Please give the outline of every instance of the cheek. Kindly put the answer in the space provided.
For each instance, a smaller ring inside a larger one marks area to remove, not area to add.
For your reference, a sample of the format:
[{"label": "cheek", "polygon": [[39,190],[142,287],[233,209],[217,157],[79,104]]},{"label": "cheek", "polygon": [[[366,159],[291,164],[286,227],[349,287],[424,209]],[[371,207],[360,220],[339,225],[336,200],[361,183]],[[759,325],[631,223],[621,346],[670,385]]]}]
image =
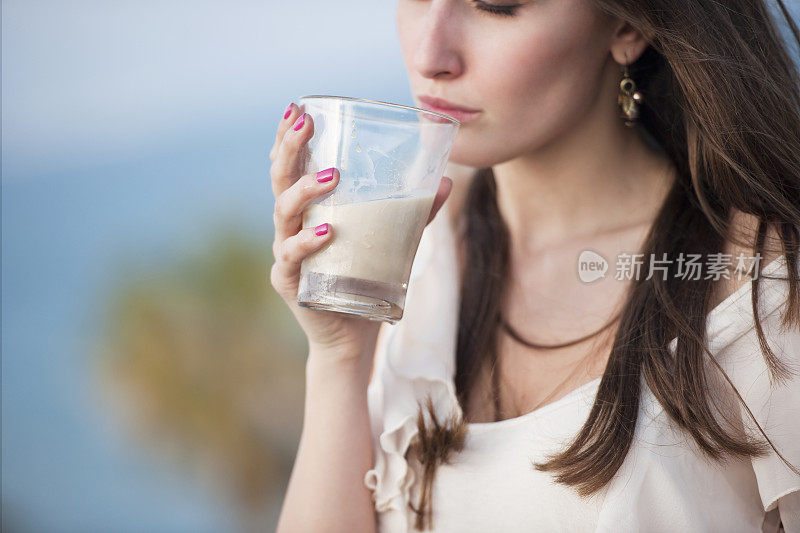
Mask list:
[{"label": "cheek", "polygon": [[607,50],[603,48],[602,36],[590,25],[591,20],[579,21],[573,19],[570,26],[537,24],[537,29],[523,34],[506,36],[503,42],[475,53],[473,60],[476,101],[480,103],[486,112],[475,128],[462,128],[453,151],[453,159],[460,158],[463,165],[470,159],[479,166],[490,166],[510,159],[544,144],[573,124],[588,112],[600,88]]}]

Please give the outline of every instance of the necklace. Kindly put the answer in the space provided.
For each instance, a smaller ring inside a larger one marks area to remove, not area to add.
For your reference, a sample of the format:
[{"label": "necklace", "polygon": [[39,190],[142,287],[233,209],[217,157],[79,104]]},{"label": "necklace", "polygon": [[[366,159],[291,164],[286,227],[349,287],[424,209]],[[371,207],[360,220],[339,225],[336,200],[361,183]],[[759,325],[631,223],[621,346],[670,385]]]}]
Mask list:
[{"label": "necklace", "polygon": [[[550,345],[532,342],[525,339],[500,315],[498,319],[504,329],[514,340],[523,345],[528,347],[542,349],[555,349],[575,345],[585,341],[597,335],[608,328],[618,320],[621,316],[622,312],[620,311],[608,322],[596,331],[574,340],[563,343]],[[495,421],[500,421],[499,415],[500,411],[498,373],[492,371],[491,378],[493,389],[497,392],[493,395],[494,411],[494,415]],[[536,410],[556,394],[559,389],[573,376],[577,368],[577,366],[566,378],[553,389],[554,390],[528,412],[531,412]]]},{"label": "necklace", "polygon": [[545,344],[537,343],[524,339],[505,319],[501,314],[499,320],[502,326],[509,335],[516,341],[521,344],[532,348],[543,349],[556,349],[575,345],[585,341],[597,335],[608,328],[620,318],[622,312],[618,312],[610,321],[594,332],[574,340],[558,344]]}]

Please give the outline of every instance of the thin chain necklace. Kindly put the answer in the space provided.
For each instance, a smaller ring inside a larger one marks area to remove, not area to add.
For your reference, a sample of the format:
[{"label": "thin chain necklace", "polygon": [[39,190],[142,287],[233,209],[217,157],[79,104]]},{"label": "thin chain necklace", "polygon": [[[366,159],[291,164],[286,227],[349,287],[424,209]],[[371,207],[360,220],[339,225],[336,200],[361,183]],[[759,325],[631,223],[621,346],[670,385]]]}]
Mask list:
[{"label": "thin chain necklace", "polygon": [[620,318],[622,312],[618,312],[613,318],[599,329],[589,334],[574,340],[563,343],[550,345],[546,344],[537,343],[524,339],[505,319],[501,313],[499,320],[504,329],[513,339],[519,343],[532,348],[543,349],[556,349],[575,345],[585,341],[597,335],[608,328]]}]

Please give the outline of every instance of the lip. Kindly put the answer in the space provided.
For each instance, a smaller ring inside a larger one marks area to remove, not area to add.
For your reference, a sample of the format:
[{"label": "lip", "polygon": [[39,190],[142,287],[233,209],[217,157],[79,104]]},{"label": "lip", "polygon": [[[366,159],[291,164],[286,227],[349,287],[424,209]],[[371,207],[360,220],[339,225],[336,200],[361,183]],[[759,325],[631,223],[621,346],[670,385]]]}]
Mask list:
[{"label": "lip", "polygon": [[473,119],[482,112],[478,109],[461,106],[443,99],[433,97],[426,95],[421,95],[417,97],[421,103],[421,107],[427,110],[445,114],[451,116],[463,123]]}]

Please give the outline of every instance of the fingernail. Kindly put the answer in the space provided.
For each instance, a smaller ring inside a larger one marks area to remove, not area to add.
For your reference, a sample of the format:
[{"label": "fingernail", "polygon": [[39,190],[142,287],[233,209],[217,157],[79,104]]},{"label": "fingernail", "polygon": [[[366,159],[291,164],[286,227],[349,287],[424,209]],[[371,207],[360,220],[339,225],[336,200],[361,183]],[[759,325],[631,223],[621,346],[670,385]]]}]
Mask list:
[{"label": "fingernail", "polygon": [[287,119],[290,115],[292,111],[292,103],[290,103],[287,107],[283,116],[284,119]]},{"label": "fingernail", "polygon": [[332,167],[317,173],[316,176],[317,181],[321,183],[331,181],[334,176],[334,168]]},{"label": "fingernail", "polygon": [[319,236],[325,235],[328,231],[328,223],[323,223],[322,225],[316,226],[314,230],[316,235]]},{"label": "fingernail", "polygon": [[297,131],[303,127],[305,119],[305,113],[303,113],[296,121],[293,126],[293,131]]}]

